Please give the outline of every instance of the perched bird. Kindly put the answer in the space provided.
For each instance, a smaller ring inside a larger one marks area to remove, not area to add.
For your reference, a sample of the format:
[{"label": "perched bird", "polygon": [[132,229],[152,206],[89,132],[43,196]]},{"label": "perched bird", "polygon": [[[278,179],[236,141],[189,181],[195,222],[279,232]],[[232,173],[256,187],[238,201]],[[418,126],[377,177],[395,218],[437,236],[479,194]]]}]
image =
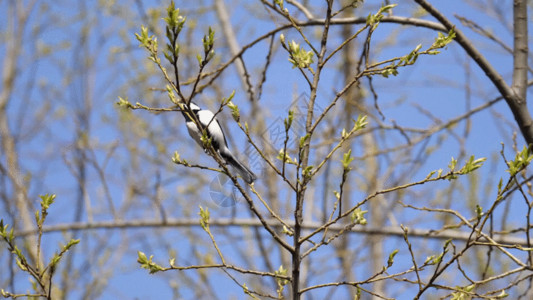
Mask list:
[{"label": "perched bird", "polygon": [[[221,156],[225,163],[230,165],[236,169],[246,183],[251,184],[257,178],[256,175],[240,162],[236,158],[229,149],[227,143],[224,133],[220,124],[213,113],[209,110],[202,109],[197,105],[191,102],[190,104],[190,108],[207,133],[207,137],[211,139],[211,143],[215,151]],[[187,128],[190,135],[203,149],[204,146],[201,138],[202,136],[202,132],[185,110],[182,110],[186,123]]]}]

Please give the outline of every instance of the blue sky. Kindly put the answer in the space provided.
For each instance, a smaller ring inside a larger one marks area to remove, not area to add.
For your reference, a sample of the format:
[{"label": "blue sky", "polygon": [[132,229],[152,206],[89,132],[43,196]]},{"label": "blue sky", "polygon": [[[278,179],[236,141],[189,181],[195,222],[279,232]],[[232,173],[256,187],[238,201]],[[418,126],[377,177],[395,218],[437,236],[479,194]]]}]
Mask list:
[{"label": "blue sky", "polygon": [[[15,92],[8,108],[11,128],[19,137],[18,148],[21,166],[28,177],[29,193],[34,200],[38,194],[55,193],[59,197],[50,211],[48,225],[73,222],[77,199],[83,199],[81,222],[112,220],[106,189],[121,219],[157,219],[161,215],[152,198],[157,183],[161,185],[160,199],[168,217],[197,217],[198,205],[211,207],[213,218],[231,216],[233,207],[219,207],[208,196],[210,182],[217,177],[215,173],[206,173],[202,182],[188,180],[200,172],[171,164],[171,154],[178,150],[186,159],[217,167],[186,135],[182,118],[171,114],[152,114],[139,110],[123,114],[115,104],[118,96],[128,97],[130,101],[161,107],[171,106],[165,94],[147,88],[164,88],[162,77],[156,75],[144,49],[138,48],[134,35],[144,22],[138,3],[150,14],[152,9],[164,12],[166,1],[117,1],[106,10],[96,2],[38,1],[25,34]],[[440,55],[420,57],[416,64],[399,70],[399,76],[386,78],[375,77],[373,81],[385,119],[383,123],[423,129],[435,124],[428,114],[444,120],[453,118],[498,96],[497,91],[478,68],[456,44],[450,44]],[[75,255],[75,265],[81,268],[82,284],[103,275],[102,269],[86,263],[104,256],[114,271],[100,295],[100,299],[157,299],[173,297],[169,282],[183,280],[177,272],[149,275],[135,263],[138,250],[154,255],[158,262],[165,264],[172,251],[177,251],[177,262],[194,265],[197,253],[212,253],[206,234],[199,228],[161,229],[141,228],[128,230],[125,234],[120,230],[100,230],[79,232],[82,243]],[[440,142],[436,136],[430,139],[429,146],[438,146],[420,168],[410,171],[410,165],[400,166],[395,175],[407,172],[406,181],[421,180],[429,171],[447,167],[452,156],[456,157],[465,149],[467,155],[489,158],[485,167],[479,170],[479,191],[496,176],[506,176],[502,159],[496,155],[504,141],[507,158],[512,157],[511,136],[517,129],[505,103],[501,101],[489,109],[474,115],[464,149],[452,137]],[[282,125],[289,105],[297,97],[308,93],[303,79],[287,60],[287,53],[279,49],[274,54],[260,102],[265,108],[265,120],[267,129]],[[376,60],[407,54],[420,43],[425,47],[431,45],[437,33],[421,28],[402,28],[394,24],[381,24],[375,33],[373,47],[381,50],[372,57]],[[243,5],[228,5],[239,43],[243,46],[275,26],[258,10],[263,19],[251,14],[253,3]],[[235,103],[243,110],[243,118],[253,127],[253,120],[248,115],[250,108],[234,67],[229,67],[220,79],[218,90],[209,89],[195,100],[203,106],[215,108],[218,93],[227,96],[236,89]],[[510,46],[513,38],[504,25],[462,1],[432,1],[455,23],[454,14],[466,16],[493,32]],[[217,16],[211,11],[199,19],[195,7],[209,7],[207,2],[175,4],[189,16],[186,26],[198,27],[192,34],[196,49],[201,49],[200,34],[211,24],[217,31],[216,50],[219,61],[225,62],[230,56],[217,27]],[[78,181],[69,165],[74,159],[75,140],[79,138],[76,128],[82,121],[87,116],[88,139],[93,151],[85,153],[90,161],[87,170],[87,192],[83,198],[78,197]],[[492,43],[459,25],[507,80],[512,70],[511,58]],[[337,66],[343,62],[336,59],[324,72],[317,100],[318,107],[325,107],[341,86]],[[249,50],[243,55],[255,83],[258,78],[257,70],[264,64],[267,43],[263,42]],[[225,112],[226,129],[235,152],[243,153],[247,146],[243,135]],[[244,298],[239,288],[218,270],[211,284],[238,298]],[[58,244],[71,234],[46,234],[45,254],[51,255]],[[410,15],[414,9],[411,1],[399,1],[394,15]],[[401,143],[402,136],[397,132],[380,138],[380,146]],[[222,248],[237,264],[243,262],[232,244]],[[35,53],[49,47],[52,52],[36,62],[30,59]],[[246,203],[237,203],[238,216],[249,217]],[[18,276],[16,286],[22,291],[28,287],[25,276]],[[393,31],[394,46],[379,48]],[[385,252],[401,246],[401,240],[391,240]],[[435,183],[435,194],[449,186],[449,182]],[[95,250],[100,242],[108,238],[103,255]],[[300,38],[293,30],[284,32],[287,40]],[[185,288],[180,296],[185,299],[195,298],[191,291]],[[205,197],[190,198],[191,185]],[[36,126],[33,121],[44,110],[47,117]],[[314,254],[319,258],[333,254],[330,248]],[[399,216],[399,222],[408,222],[417,215]],[[428,217],[423,226],[441,225]],[[334,122],[341,109],[338,105],[329,121]],[[283,199],[292,197],[282,188],[278,196]],[[99,166],[105,173],[105,185],[95,166]],[[272,251],[272,261],[280,262],[278,251]],[[190,244],[191,235],[199,238],[200,245]],[[459,181],[466,188],[472,183],[466,177]],[[183,56],[187,67],[196,58]],[[0,58],[5,56],[6,46],[0,44]],[[464,121],[454,131],[459,134],[464,131]],[[0,3],[0,12],[6,12],[7,1]],[[3,33],[9,25],[0,20],[0,29]],[[368,105],[373,106],[371,94],[366,89]],[[522,206],[514,200],[511,205],[519,212]],[[517,139],[519,148],[525,143],[519,134]],[[412,151],[428,151],[421,144]],[[390,158],[380,157],[380,162],[385,166]],[[465,74],[464,64],[470,65],[470,75]],[[471,88],[470,94],[465,93],[465,80]],[[239,229],[229,233],[245,236]],[[40,10],[40,5],[48,5],[49,11]],[[32,32],[39,31],[37,40],[33,40]],[[369,275],[363,270],[357,270],[359,276]],[[163,20],[156,24],[163,33]],[[311,36],[316,28],[305,28]],[[340,41],[331,39],[331,48]],[[370,126],[375,126],[377,120],[370,119]],[[453,207],[463,207],[464,203],[455,203]],[[143,153],[136,158],[130,152]],[[330,276],[326,273],[316,283]],[[427,111],[425,117],[419,106]],[[354,198],[365,194],[356,192]],[[81,68],[87,62],[90,68]],[[356,140],[353,148],[360,147]],[[244,239],[241,247],[248,246]],[[254,171],[262,173],[256,165]],[[8,216],[0,216],[11,222]]]}]

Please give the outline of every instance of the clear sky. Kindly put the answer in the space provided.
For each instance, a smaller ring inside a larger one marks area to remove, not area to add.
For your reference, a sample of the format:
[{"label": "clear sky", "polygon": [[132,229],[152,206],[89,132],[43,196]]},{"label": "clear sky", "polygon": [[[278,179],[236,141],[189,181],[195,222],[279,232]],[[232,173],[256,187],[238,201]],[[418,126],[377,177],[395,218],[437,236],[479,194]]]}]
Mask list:
[{"label": "clear sky", "polygon": [[[168,1],[38,1],[29,18],[20,52],[15,90],[8,107],[10,127],[16,137],[20,163],[28,183],[28,193],[33,200],[38,194],[57,193],[57,202],[50,211],[48,224],[113,220],[112,210],[116,210],[117,220],[158,219],[163,216],[155,199],[161,201],[165,216],[170,218],[197,217],[198,205],[211,207],[213,218],[232,216],[234,206],[218,206],[212,195],[215,173],[209,172],[202,181],[187,180],[200,171],[171,164],[172,152],[177,151],[188,159],[216,167],[186,135],[182,118],[171,114],[151,114],[145,111],[121,112],[116,104],[118,96],[156,107],[170,107],[166,94],[149,88],[164,89],[164,81],[135,39],[134,33],[158,12],[163,13]],[[151,276],[135,262],[138,250],[150,255],[163,265],[173,253],[181,265],[195,264],[195,257],[210,251],[207,236],[200,228],[140,228],[119,230],[74,231],[74,237],[82,239],[73,259],[81,284],[103,276],[108,281],[99,295],[99,299],[147,299],[194,298],[192,291],[183,288],[178,296],[173,293],[169,283],[188,285],[175,271]],[[399,75],[387,78],[375,77],[373,82],[385,120],[370,118],[370,127],[378,123],[423,129],[435,124],[435,119],[448,120],[499,96],[496,89],[457,45],[451,43],[440,55],[420,57],[415,65],[399,70]],[[470,124],[460,123],[453,133],[458,135],[468,129],[464,150],[453,136],[440,141],[436,135],[427,145],[418,145],[413,150],[431,154],[416,171],[398,170],[395,176],[405,171],[407,181],[421,180],[432,170],[446,168],[451,158],[463,155],[489,158],[485,167],[479,170],[479,188],[494,179],[492,175],[505,176],[503,160],[497,154],[504,142],[508,158],[512,157],[512,132],[517,130],[507,105],[503,101],[473,116]],[[292,69],[284,51],[279,50],[274,53],[260,103],[266,110],[266,128],[281,127],[289,106],[298,96],[307,95],[306,84],[296,69]],[[508,23],[503,26],[496,15],[483,14],[475,2],[455,1],[431,1],[470,36],[493,66],[509,80],[512,69],[511,57],[494,44],[461,25],[453,15],[466,16],[493,33],[507,45],[513,45]],[[380,50],[373,59],[377,60],[407,54],[419,44],[429,47],[437,34],[425,28],[406,29],[397,24],[381,24],[374,35],[373,47]],[[257,3],[236,4],[226,0],[241,47],[280,24],[279,20],[273,24]],[[225,62],[230,56],[209,1],[176,1],[188,18],[186,25],[199,29],[191,33],[195,49],[201,49],[200,32],[211,25],[216,31],[216,63]],[[215,109],[218,95],[227,96],[236,89],[234,102],[242,108],[244,118],[252,127],[254,120],[248,117],[250,106],[234,68],[230,67],[221,78],[217,89],[208,89],[195,100],[203,106]],[[319,108],[326,107],[337,89],[341,87],[338,67],[343,61],[337,60],[324,72],[317,102]],[[259,77],[256,71],[264,64],[266,41],[246,51],[243,57],[255,83]],[[225,112],[222,116],[234,151],[243,154],[247,146],[242,132],[232,123],[230,113]],[[244,298],[240,289],[220,270],[211,283],[227,295]],[[51,255],[59,242],[73,236],[73,232],[45,234],[45,255]],[[407,17],[413,14],[413,1],[398,1],[393,14]],[[195,53],[184,52],[183,74],[194,74]],[[402,142],[400,133],[380,137],[380,146],[391,146]],[[238,263],[240,252],[231,245],[224,245],[223,250]],[[21,275],[14,286],[22,291],[28,288],[26,277]],[[246,203],[238,202],[238,216],[249,217]],[[9,18],[0,18],[1,35],[10,29]],[[111,266],[112,273],[106,274],[103,267],[90,266],[100,258],[103,266]],[[7,1],[0,1],[0,15],[9,14]],[[86,170],[77,169],[76,160],[81,158],[88,162]],[[0,217],[12,224],[10,217],[1,213],[9,208],[1,202]],[[77,152],[78,143],[91,145],[91,151]],[[293,29],[284,32],[288,40],[299,38]],[[261,175],[263,165],[250,163],[254,171]],[[388,252],[399,245],[395,239],[386,245]],[[6,56],[6,43],[0,44],[0,59]],[[401,215],[397,222],[409,222],[413,215]],[[198,199],[188,196],[191,189],[200,191]],[[87,191],[79,191],[80,180],[86,180]],[[449,182],[434,184],[436,190],[447,187]],[[4,183],[1,187],[8,195],[13,189]],[[332,250],[323,250],[314,257],[327,256]],[[525,144],[519,133],[517,138],[519,149]],[[163,33],[163,21],[156,23],[158,32]],[[368,102],[372,106],[372,95],[366,89]],[[508,17],[512,10],[509,6],[502,14]],[[201,240],[197,246],[189,243],[196,238]],[[249,246],[245,240],[241,240],[242,250]],[[77,292],[73,292],[71,299],[82,297]],[[472,184],[466,178],[461,181],[466,186]],[[285,192],[280,192],[280,197],[291,197]],[[159,42],[163,46],[164,35],[160,35]],[[425,225],[431,227],[433,222],[427,219]],[[388,47],[387,38],[391,38],[393,45]],[[1,263],[8,261],[4,252]],[[276,251],[272,260],[279,261]],[[485,192],[493,196],[495,189]],[[332,39],[332,46],[340,41]]]}]

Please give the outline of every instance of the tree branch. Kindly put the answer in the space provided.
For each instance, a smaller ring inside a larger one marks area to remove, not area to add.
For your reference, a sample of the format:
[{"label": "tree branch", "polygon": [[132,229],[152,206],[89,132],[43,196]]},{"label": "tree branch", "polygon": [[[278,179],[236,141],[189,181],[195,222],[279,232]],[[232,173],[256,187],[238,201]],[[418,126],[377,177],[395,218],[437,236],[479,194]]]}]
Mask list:
[{"label": "tree branch", "polygon": [[527,82],[528,51],[528,34],[527,5],[527,0],[514,0],[513,11],[514,25],[514,29],[513,70],[512,87],[515,92],[520,98],[521,101],[526,102]]},{"label": "tree branch", "polygon": [[[43,226],[42,233],[49,233],[78,230],[124,229],[147,228],[168,228],[200,226],[199,218],[183,218],[179,219],[171,218],[166,221],[158,220],[140,220],[118,221],[105,221],[89,223],[69,223]],[[438,232],[434,230],[409,228],[409,237],[426,238],[444,240],[451,239],[463,241],[468,241],[472,232],[466,231],[446,229]],[[356,226],[347,232],[370,235],[396,236],[402,239],[404,232],[398,227],[394,226],[374,228],[370,227]],[[225,218],[220,218],[216,219],[211,219],[209,225],[211,226],[226,227],[230,226],[243,227],[263,227],[263,224],[256,218],[243,219]],[[526,239],[504,234],[495,234],[492,238],[497,244],[518,245],[526,247],[528,244]],[[17,231],[13,234],[18,238],[38,234],[37,229]],[[324,225],[320,222],[305,222],[301,224],[302,229],[315,229]],[[345,224],[333,224],[328,227],[328,231],[333,232],[340,231],[345,229]],[[272,227],[282,227],[278,220],[274,219],[269,219],[264,221]],[[295,222],[286,220],[286,224],[293,226]]]},{"label": "tree branch", "polygon": [[[457,29],[454,24],[450,21],[439,11],[425,0],[413,0],[417,3],[445,26],[447,30],[453,29],[456,34],[456,41],[478,65],[492,82],[504,98],[509,106],[520,129],[522,134],[528,145],[533,143],[533,121],[526,105],[526,98],[521,96],[514,88],[519,79],[523,88],[525,94],[525,84],[521,75],[516,75],[516,72],[524,73],[527,78],[527,6],[525,0],[515,0],[514,10],[515,16],[515,48],[514,52],[515,60],[515,67],[513,77],[513,88],[508,85],[503,78],[489,62],[468,39],[461,30]],[[524,64],[517,72],[516,64]],[[521,52],[520,57],[516,57],[517,52]],[[523,60],[523,55],[525,55],[525,63]],[[521,49],[516,49],[518,45]],[[524,47],[524,40],[526,46]],[[526,50],[525,54],[522,52]]]}]

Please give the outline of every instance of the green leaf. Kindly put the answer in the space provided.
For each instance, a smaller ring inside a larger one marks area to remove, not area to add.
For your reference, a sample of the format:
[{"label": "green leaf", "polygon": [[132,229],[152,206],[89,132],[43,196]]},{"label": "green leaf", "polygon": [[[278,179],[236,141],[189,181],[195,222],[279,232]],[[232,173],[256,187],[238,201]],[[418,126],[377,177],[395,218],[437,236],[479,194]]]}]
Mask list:
[{"label": "green leaf", "polygon": [[400,250],[396,249],[392,252],[391,252],[388,258],[387,264],[387,268],[389,268],[393,265],[394,261],[394,258],[399,251]]},{"label": "green leaf", "polygon": [[228,98],[223,98],[223,99],[222,103],[225,104],[226,104],[231,102],[235,95],[235,91],[234,89]]},{"label": "green leaf", "polygon": [[294,117],[294,112],[291,110],[289,110],[288,114],[288,118],[284,120],[285,130],[286,131],[288,131],[292,125]]},{"label": "green leaf", "polygon": [[210,52],[213,47],[214,43],[214,36],[215,32],[209,25],[208,34],[203,36],[202,41],[204,49],[204,53],[207,54]]},{"label": "green leaf", "polygon": [[[14,238],[14,228],[11,228],[8,236],[8,240],[9,242],[13,242]],[[7,224],[6,227],[7,229]]]},{"label": "green leaf", "polygon": [[80,239],[71,239],[67,244],[63,246],[60,252],[55,254],[54,255],[50,261],[49,265],[52,267],[55,267],[59,262],[65,253],[71,249],[72,247],[80,242]]},{"label": "green leaf", "polygon": [[355,131],[357,131],[363,129],[368,125],[367,116],[365,115],[358,115],[358,116],[357,120],[354,120],[354,126],[352,130]]},{"label": "green leaf", "polygon": [[309,133],[308,135],[307,133],[306,135],[300,138],[299,143],[299,148],[302,149],[304,147],[305,143],[310,137]]},{"label": "green leaf", "polygon": [[22,253],[18,247],[18,246],[15,245],[12,251],[12,253],[16,255],[21,258],[25,258],[24,257]]},{"label": "green leaf", "polygon": [[364,211],[360,208],[358,208],[354,210],[351,215],[351,222],[356,224],[365,225],[367,224],[367,220],[364,217],[364,215],[369,211]]},{"label": "green leaf", "polygon": [[180,48],[179,44],[176,43],[174,46],[174,51],[173,53],[176,59],[179,57]]},{"label": "green leaf", "polygon": [[502,290],[500,294],[495,297],[495,299],[502,299],[507,297],[508,296],[510,295],[506,293],[505,290]]},{"label": "green leaf", "polygon": [[293,40],[289,44],[289,49],[290,56],[289,61],[293,64],[293,68],[309,68],[312,63],[314,62],[313,59],[314,54],[311,50],[307,51],[300,47],[300,45]]},{"label": "green leaf", "polygon": [[173,58],[168,51],[164,50],[163,53],[165,57],[170,64],[173,64],[174,63],[174,59]]},{"label": "green leaf", "polygon": [[138,257],[137,262],[142,265],[140,266],[143,268],[149,270],[149,273],[152,274],[161,271],[165,270],[164,269],[163,267],[153,262],[153,255],[151,255],[148,259],[147,257],[143,252],[139,251],[138,252]]},{"label": "green leaf", "polygon": [[59,262],[61,258],[62,257],[57,254],[53,254],[55,255],[51,258],[49,265],[51,266],[49,267],[55,268],[56,266]]},{"label": "green leaf", "polygon": [[245,294],[250,295],[251,295],[249,290],[246,284],[244,282],[242,285],[243,291]]},{"label": "green leaf", "polygon": [[209,149],[211,146],[212,139],[208,137],[206,130],[205,129],[201,131],[203,132],[202,133],[201,140],[204,146],[204,149]]},{"label": "green leaf", "polygon": [[132,108],[134,106],[126,99],[128,98],[123,98],[119,96],[119,100],[116,104],[119,106],[128,108]]},{"label": "green leaf", "polygon": [[277,157],[276,157],[277,159],[286,163],[292,163],[290,156],[285,152],[284,151],[283,147],[278,153]]},{"label": "green leaf", "polygon": [[37,209],[37,211],[35,211],[35,219],[37,224],[40,224],[40,213]]},{"label": "green leaf", "polygon": [[400,60],[400,65],[404,66],[409,65],[411,65],[415,63],[419,55],[419,50],[421,49],[422,45],[423,44],[419,44],[416,48],[407,55],[403,56]]},{"label": "green leaf", "polygon": [[[151,54],[154,54],[157,50],[157,38],[153,35],[149,36],[148,32],[148,28],[147,28],[142,25],[141,26],[141,33],[135,33],[135,35],[137,39],[140,43],[139,47],[144,47],[148,50],[149,50]],[[153,60],[155,58],[151,57],[152,61]]]},{"label": "green leaf", "polygon": [[351,168],[349,167],[350,163],[355,159],[352,157],[351,156],[351,149],[349,149],[349,151],[343,155],[343,158],[341,162],[342,162],[344,170],[348,171]]},{"label": "green leaf", "polygon": [[[173,39],[174,41],[174,34],[172,30],[171,31],[170,27],[166,26],[166,36],[170,43]],[[166,44],[169,46],[170,49],[172,47],[168,44]]]},{"label": "green leaf", "polygon": [[474,290],[475,286],[475,284],[472,284],[464,288],[464,291],[468,292],[472,292]]},{"label": "green leaf", "polygon": [[282,231],[282,233],[288,235],[288,236],[292,236],[295,234],[284,225]]},{"label": "green leaf", "polygon": [[452,157],[451,160],[451,161],[448,166],[451,171],[454,171],[457,164],[457,160]]},{"label": "green leaf", "polygon": [[173,88],[169,85],[167,84],[166,86],[167,94],[171,102],[180,107],[180,109],[183,109],[183,104],[179,101],[178,100],[174,92]]},{"label": "green leaf", "polygon": [[177,164],[181,164],[182,161],[180,156],[178,152],[176,151],[175,150],[173,157],[172,156],[172,161]]},{"label": "green leaf", "polygon": [[391,75],[396,76],[398,74],[397,67],[395,66],[390,66],[381,72],[381,75],[386,78],[387,78]]},{"label": "green leaf", "polygon": [[285,44],[285,38],[284,34],[280,34],[280,40],[282,44]]},{"label": "green leaf", "polygon": [[240,112],[238,106],[236,105],[230,100],[227,104],[228,108],[230,108],[233,119],[237,122],[241,121],[240,120]]},{"label": "green leaf", "polygon": [[200,206],[199,205],[200,211],[199,213],[200,217],[200,224],[205,231],[208,231],[209,229],[209,224],[210,214],[207,207],[205,210]]},{"label": "green leaf", "polygon": [[199,54],[197,54],[197,60],[200,66],[202,66],[203,62],[202,56]]},{"label": "green leaf", "polygon": [[175,258],[171,258],[170,260],[169,258],[169,265],[174,268],[176,267],[175,264]]},{"label": "green leaf", "polygon": [[[443,48],[453,41],[453,40],[456,36],[456,34],[454,30],[454,28],[451,28],[447,35],[442,34],[444,33],[439,32],[437,37],[434,42],[430,47],[428,50],[440,49]],[[432,54],[437,54],[435,53],[429,53]]]},{"label": "green leaf", "polygon": [[48,209],[50,205],[54,203],[54,198],[55,200],[56,196],[55,194],[50,195],[48,194],[44,195],[42,195],[40,196],[41,200],[41,205],[44,210]]},{"label": "green leaf", "polygon": [[307,166],[302,172],[303,177],[306,178],[310,178],[312,174],[312,172],[313,166]]},{"label": "green leaf", "polygon": [[23,264],[19,258],[16,258],[16,263],[19,268],[23,271],[28,271],[27,267],[23,265]]},{"label": "green leaf", "polygon": [[143,252],[139,251],[138,252],[138,257],[137,262],[143,264],[147,262],[148,261],[146,256]]},{"label": "green leaf", "polygon": [[175,8],[174,1],[171,1],[170,5],[167,8],[167,17],[163,18],[163,19],[171,29],[177,29],[181,30],[180,25],[180,23],[182,28],[182,26],[185,21],[184,17],[180,16],[179,13],[179,8],[177,9]]},{"label": "green leaf", "polygon": [[360,300],[361,298],[361,289],[362,288],[358,287],[357,286],[356,293],[354,296],[354,300]]},{"label": "green leaf", "polygon": [[396,6],[398,5],[396,4],[390,4],[388,5],[382,5],[378,12],[374,15],[370,14],[367,17],[366,23],[367,25],[372,26],[372,30],[374,30],[383,17],[383,13],[391,12],[389,11]]},{"label": "green leaf", "polygon": [[466,163],[465,166],[462,167],[460,171],[463,174],[467,174],[481,167],[482,166],[484,161],[486,161],[486,158],[481,158],[477,159],[472,155]]},{"label": "green leaf", "polygon": [[478,204],[476,204],[476,213],[478,220],[482,218],[481,217],[483,216],[483,211],[482,207]]},{"label": "green leaf", "polygon": [[80,240],[81,239],[72,239],[67,243],[68,244],[64,246],[64,250],[66,251],[71,250],[69,249],[75,245],[79,244]]},{"label": "green leaf", "polygon": [[513,176],[528,166],[533,159],[533,153],[525,146],[524,146],[522,151],[516,154],[515,159],[513,160],[508,161],[508,168],[507,172],[509,172],[511,176]]},{"label": "green leaf", "polygon": [[435,257],[435,255],[430,255],[432,256],[428,256],[424,262],[424,264],[432,265],[433,264],[432,260],[433,261]]},{"label": "green leaf", "polygon": [[[284,265],[280,265],[280,267],[273,273],[278,276],[287,276],[288,272],[289,271],[282,266]],[[282,287],[288,284],[289,282],[289,280],[276,277],[276,281],[279,287]]]},{"label": "green leaf", "polygon": [[391,9],[397,6],[397,4],[390,4],[388,5],[383,5],[378,12],[379,13],[390,13]]},{"label": "green leaf", "polygon": [[444,257],[445,253],[444,251],[443,253],[442,253],[439,255],[433,258],[432,263],[433,265],[438,264],[441,262],[443,257]]}]

